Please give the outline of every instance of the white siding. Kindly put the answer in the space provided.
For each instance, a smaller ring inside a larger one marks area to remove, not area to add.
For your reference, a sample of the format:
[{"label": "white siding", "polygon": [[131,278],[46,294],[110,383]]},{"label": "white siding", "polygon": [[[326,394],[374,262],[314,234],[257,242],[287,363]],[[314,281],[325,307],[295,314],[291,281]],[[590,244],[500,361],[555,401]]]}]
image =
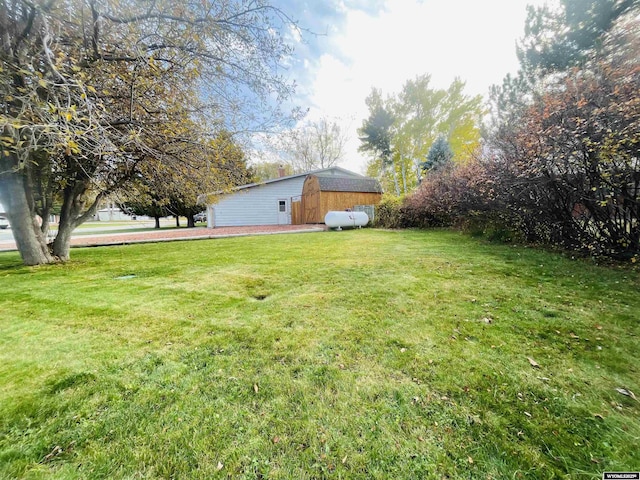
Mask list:
[{"label": "white siding", "polygon": [[290,202],[291,197],[301,195],[305,176],[297,177],[271,183],[253,186],[224,196],[216,203],[210,206],[213,210],[213,227],[234,226],[267,225],[278,225],[278,200],[286,199]]}]

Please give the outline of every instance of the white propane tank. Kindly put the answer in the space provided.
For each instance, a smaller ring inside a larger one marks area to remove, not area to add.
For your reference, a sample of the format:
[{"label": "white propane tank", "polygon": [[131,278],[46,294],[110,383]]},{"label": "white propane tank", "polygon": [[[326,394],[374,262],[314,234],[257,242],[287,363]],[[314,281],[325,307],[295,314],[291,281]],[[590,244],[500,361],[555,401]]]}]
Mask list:
[{"label": "white propane tank", "polygon": [[368,215],[364,212],[336,211],[329,211],[325,216],[324,221],[327,227],[340,230],[344,227],[356,227],[360,228],[366,225],[369,221]]}]

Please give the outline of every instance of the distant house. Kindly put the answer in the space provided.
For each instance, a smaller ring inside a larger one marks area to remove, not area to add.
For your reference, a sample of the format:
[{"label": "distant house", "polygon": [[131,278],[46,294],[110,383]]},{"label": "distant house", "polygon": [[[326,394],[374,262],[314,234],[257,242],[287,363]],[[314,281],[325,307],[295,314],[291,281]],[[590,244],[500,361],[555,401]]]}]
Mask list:
[{"label": "distant house", "polygon": [[106,208],[99,209],[94,216],[96,221],[125,221],[132,220],[133,216],[131,214],[124,212],[121,208],[117,207],[110,203]]},{"label": "distant house", "polygon": [[228,226],[282,225],[310,223],[323,223],[326,211],[350,209],[364,205],[371,207],[380,202],[381,190],[378,181],[338,167],[332,167],[305,173],[285,176],[258,183],[254,183],[237,187],[230,193],[222,195],[216,203],[207,206],[207,223],[209,228]]}]

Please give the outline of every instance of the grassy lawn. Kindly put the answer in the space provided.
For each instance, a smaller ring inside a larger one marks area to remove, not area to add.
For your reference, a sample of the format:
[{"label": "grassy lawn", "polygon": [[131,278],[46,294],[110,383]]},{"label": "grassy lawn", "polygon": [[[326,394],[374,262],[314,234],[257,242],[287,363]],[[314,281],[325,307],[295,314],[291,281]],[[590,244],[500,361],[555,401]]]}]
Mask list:
[{"label": "grassy lawn", "polygon": [[487,478],[601,478],[603,471],[640,470],[640,272],[597,265],[531,249],[491,245],[451,232],[395,232],[364,230],[251,237],[73,250],[69,265],[23,268],[16,253],[0,253],[0,478],[363,478],[396,479]]}]

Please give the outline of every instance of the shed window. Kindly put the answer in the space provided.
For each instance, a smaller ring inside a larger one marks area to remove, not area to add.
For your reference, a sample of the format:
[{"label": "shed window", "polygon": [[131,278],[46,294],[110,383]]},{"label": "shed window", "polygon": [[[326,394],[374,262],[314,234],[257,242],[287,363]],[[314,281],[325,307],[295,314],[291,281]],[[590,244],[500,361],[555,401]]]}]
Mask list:
[{"label": "shed window", "polygon": [[281,200],[280,202],[279,200],[279,212],[286,212],[286,201]]}]

